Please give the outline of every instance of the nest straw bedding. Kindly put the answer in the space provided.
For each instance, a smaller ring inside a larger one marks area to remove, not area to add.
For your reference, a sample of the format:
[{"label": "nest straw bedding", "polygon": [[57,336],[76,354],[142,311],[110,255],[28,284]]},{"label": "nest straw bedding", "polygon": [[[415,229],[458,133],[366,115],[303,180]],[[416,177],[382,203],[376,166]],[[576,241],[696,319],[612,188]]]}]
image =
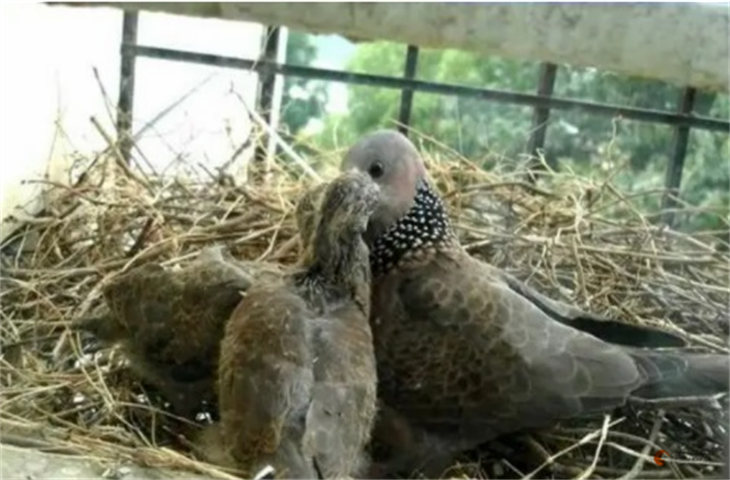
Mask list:
[{"label": "nest straw bedding", "polygon": [[[299,254],[292,212],[297,199],[307,186],[294,166],[278,167],[264,186],[239,186],[210,176],[198,179],[164,179],[143,177],[121,168],[113,155],[100,155],[73,188],[52,184],[49,207],[4,242],[2,253],[0,429],[4,442],[93,457],[111,465],[130,460],[149,466],[172,467],[226,478],[230,474],[197,460],[189,439],[208,418],[182,419],[170,414],[154,392],[147,391],[126,368],[123,357],[69,331],[70,321],[94,311],[101,303],[100,286],[118,272],[151,260],[172,266],[190,261],[204,245],[226,244],[237,258],[293,263]],[[422,136],[420,141],[431,150],[426,159],[430,174],[449,205],[459,236],[471,253],[509,271],[544,293],[622,321],[651,323],[685,335],[699,349],[727,353],[730,257],[725,232],[691,235],[662,227],[639,212],[640,195],[626,196],[609,183],[590,182],[565,173],[548,173],[535,185],[523,182],[518,174],[484,170]],[[666,410],[626,407],[607,416],[564,422],[549,430],[502,438],[466,455],[446,476],[478,476],[486,478],[722,478],[728,421],[724,397],[719,405]],[[663,467],[653,463],[658,450],[666,451]]]}]

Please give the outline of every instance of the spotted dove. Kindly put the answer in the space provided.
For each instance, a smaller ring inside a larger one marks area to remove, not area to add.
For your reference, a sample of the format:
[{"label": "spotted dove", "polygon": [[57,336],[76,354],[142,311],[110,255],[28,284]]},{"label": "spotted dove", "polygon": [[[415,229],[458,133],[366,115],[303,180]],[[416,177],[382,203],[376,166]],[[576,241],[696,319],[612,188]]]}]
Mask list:
[{"label": "spotted dove", "polygon": [[368,321],[370,306],[370,271],[367,247],[362,237],[377,200],[378,188],[365,174],[349,173],[334,179],[322,193],[322,198],[308,197],[302,201],[313,201],[318,213],[311,223],[299,226],[311,229],[306,258],[292,273],[275,282],[257,282],[232,314],[222,342],[219,372],[219,394],[221,421],[221,440],[235,466],[249,474],[268,464],[275,468],[277,475],[289,478],[338,478],[360,474],[367,465],[363,451],[368,441],[376,407],[376,371],[371,332]]},{"label": "spotted dove", "polygon": [[225,323],[242,297],[242,292],[251,286],[254,274],[257,278],[275,278],[281,274],[276,266],[263,263],[237,262],[219,247],[210,247],[203,250],[193,262],[178,271],[166,268],[157,263],[144,264],[114,278],[103,287],[103,294],[108,311],[99,316],[78,319],[72,324],[73,328],[90,332],[105,344],[118,344],[130,363],[131,370],[142,380],[158,389],[179,415],[192,416],[200,410],[203,401],[214,401],[214,385],[219,345]]},{"label": "spotted dove", "polygon": [[440,197],[428,181],[423,161],[413,144],[397,132],[379,131],[364,137],[349,150],[342,163],[342,170],[357,169],[371,176],[381,188],[381,199],[367,229],[373,280],[371,321],[377,358],[379,399],[385,406],[377,430],[399,450],[390,468],[421,469],[428,475],[437,475],[456,451],[472,448],[503,433],[547,426],[559,420],[609,410],[635,398],[650,400],[728,392],[728,356],[639,349],[643,346],[680,346],[685,343],[674,335],[607,321],[542,296],[517,280],[471,256],[460,246]]}]

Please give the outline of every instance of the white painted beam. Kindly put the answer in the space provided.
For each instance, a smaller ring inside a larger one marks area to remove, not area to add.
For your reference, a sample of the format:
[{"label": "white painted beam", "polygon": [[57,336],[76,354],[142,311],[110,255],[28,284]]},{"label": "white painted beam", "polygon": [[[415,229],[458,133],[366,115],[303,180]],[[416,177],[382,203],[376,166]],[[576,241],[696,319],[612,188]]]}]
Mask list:
[{"label": "white painted beam", "polygon": [[133,3],[124,3],[124,8],[162,11],[181,14],[253,21],[317,33],[338,33],[351,38],[388,40],[436,48],[455,48],[504,57],[594,67],[634,76],[664,80],[675,84],[719,91],[728,91],[729,73],[729,33],[730,13],[727,5],[707,4],[636,3],[632,4],[558,3],[542,4],[388,3],[155,3]]}]

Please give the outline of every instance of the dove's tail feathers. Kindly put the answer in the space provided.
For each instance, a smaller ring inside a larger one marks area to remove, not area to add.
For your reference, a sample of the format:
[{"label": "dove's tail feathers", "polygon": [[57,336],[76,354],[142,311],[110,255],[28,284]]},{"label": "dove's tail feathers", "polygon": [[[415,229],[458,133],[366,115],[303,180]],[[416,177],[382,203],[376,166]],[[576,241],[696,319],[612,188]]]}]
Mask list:
[{"label": "dove's tail feathers", "polygon": [[87,332],[92,334],[98,339],[104,342],[114,342],[119,340],[123,333],[119,324],[109,314],[105,315],[82,317],[72,321],[70,326],[72,330]]},{"label": "dove's tail feathers", "polygon": [[730,355],[681,352],[671,353],[632,350],[631,355],[646,378],[646,382],[631,394],[637,400],[655,401],[670,400],[675,399],[680,401],[697,399],[702,400],[728,393],[730,372]]}]

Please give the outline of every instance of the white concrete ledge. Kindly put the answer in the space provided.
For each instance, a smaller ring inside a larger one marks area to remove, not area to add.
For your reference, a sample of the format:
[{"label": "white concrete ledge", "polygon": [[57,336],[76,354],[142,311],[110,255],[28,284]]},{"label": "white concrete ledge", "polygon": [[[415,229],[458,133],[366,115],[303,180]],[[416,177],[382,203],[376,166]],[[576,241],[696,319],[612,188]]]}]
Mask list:
[{"label": "white concrete ledge", "polygon": [[0,479],[63,480],[94,479],[105,480],[110,478],[136,480],[173,480],[183,478],[187,480],[214,480],[213,477],[165,469],[147,468],[132,464],[115,464],[105,465],[97,460],[80,456],[63,455],[43,452],[29,448],[22,448],[0,443]]},{"label": "white concrete ledge", "polygon": [[[585,3],[551,4],[365,3],[138,3],[125,3],[122,8],[151,10],[189,15],[248,20],[269,24],[278,24],[315,33],[337,33],[357,39],[382,39],[436,48],[456,48],[505,57],[594,67],[634,76],[663,80],[674,84],[728,92],[729,72],[729,34],[730,12],[726,5],[698,4],[591,4]],[[107,5],[119,5],[112,2],[102,2]]]}]

